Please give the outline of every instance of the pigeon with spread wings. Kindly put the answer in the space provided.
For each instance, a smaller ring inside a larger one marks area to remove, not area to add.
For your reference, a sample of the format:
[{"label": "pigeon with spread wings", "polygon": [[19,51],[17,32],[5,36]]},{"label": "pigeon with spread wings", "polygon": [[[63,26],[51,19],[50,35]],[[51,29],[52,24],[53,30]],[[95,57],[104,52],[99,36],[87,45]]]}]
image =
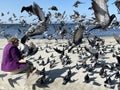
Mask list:
[{"label": "pigeon with spread wings", "polygon": [[24,5],[21,10],[21,12],[25,11],[29,13],[30,14],[31,13],[35,15],[39,18],[40,21],[44,21],[45,19],[45,15],[43,11],[42,12],[42,8],[38,7],[40,6],[34,2],[32,3],[34,4],[26,7]]},{"label": "pigeon with spread wings", "polygon": [[31,25],[28,30],[23,37],[23,38],[26,37],[27,37],[27,38],[32,36],[39,35],[43,34],[47,29],[47,26],[50,22],[50,15],[51,17],[50,13],[49,13],[45,15],[45,14],[39,6],[39,5],[34,2],[32,3],[34,4],[27,7],[22,7],[21,13],[22,12],[25,10],[29,13],[33,13],[34,15],[38,16],[38,17],[40,21],[39,23],[35,25]]},{"label": "pigeon with spread wings", "polygon": [[92,7],[94,11],[94,13],[97,23],[97,25],[91,29],[90,30],[90,31],[94,29],[103,29],[103,30],[108,28],[110,25],[113,19],[116,17],[115,14],[112,14],[110,17],[109,13],[107,3],[108,0],[92,0]]}]

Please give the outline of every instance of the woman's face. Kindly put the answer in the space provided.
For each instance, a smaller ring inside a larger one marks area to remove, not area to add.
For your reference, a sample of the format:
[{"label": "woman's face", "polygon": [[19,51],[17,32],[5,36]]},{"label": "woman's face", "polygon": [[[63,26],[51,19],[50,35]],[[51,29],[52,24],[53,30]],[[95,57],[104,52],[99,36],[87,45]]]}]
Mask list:
[{"label": "woman's face", "polygon": [[16,42],[15,40],[15,45],[18,46],[19,46],[19,40],[17,40]]}]

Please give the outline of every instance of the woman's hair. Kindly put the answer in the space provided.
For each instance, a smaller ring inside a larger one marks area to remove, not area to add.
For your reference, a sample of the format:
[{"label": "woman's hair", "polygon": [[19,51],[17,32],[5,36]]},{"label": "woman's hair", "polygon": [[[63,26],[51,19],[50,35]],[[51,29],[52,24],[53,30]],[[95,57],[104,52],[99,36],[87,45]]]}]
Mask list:
[{"label": "woman's hair", "polygon": [[17,43],[18,43],[19,39],[15,37],[13,37],[9,39],[8,42],[14,45]]}]

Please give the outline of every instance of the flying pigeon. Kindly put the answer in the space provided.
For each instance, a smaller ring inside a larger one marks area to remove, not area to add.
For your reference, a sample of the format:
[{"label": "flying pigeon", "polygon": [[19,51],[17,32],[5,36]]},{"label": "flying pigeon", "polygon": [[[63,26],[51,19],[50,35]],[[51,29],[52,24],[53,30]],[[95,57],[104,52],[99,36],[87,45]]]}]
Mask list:
[{"label": "flying pigeon", "polygon": [[120,36],[118,35],[114,35],[113,34],[114,38],[119,45],[120,43]]},{"label": "flying pigeon", "polygon": [[117,8],[119,15],[120,13],[120,0],[116,0],[114,3]]},{"label": "flying pigeon", "polygon": [[25,11],[29,13],[30,14],[31,13],[35,15],[39,18],[40,21],[44,21],[45,19],[45,15],[43,11],[42,12],[42,8],[40,8],[38,4],[34,2],[32,3],[34,4],[26,7],[24,5],[21,10],[21,12]]},{"label": "flying pigeon", "polygon": [[81,2],[78,0],[73,4],[74,7],[78,7],[79,4],[83,4],[83,2]]},{"label": "flying pigeon", "polygon": [[108,0],[92,0],[92,7],[94,11],[94,13],[97,23],[97,25],[91,29],[90,30],[90,31],[94,29],[103,29],[103,30],[108,28],[110,25],[113,19],[116,17],[115,14],[112,14],[110,17],[109,13],[107,3]]},{"label": "flying pigeon", "polygon": [[74,32],[73,38],[73,42],[74,46],[73,44],[69,49],[68,51],[69,53],[72,49],[73,48],[81,43],[82,43],[83,36],[83,32],[85,29],[85,27],[81,25],[79,25]]},{"label": "flying pigeon", "polygon": [[51,10],[58,11],[58,8],[55,6],[53,6],[47,9]]}]

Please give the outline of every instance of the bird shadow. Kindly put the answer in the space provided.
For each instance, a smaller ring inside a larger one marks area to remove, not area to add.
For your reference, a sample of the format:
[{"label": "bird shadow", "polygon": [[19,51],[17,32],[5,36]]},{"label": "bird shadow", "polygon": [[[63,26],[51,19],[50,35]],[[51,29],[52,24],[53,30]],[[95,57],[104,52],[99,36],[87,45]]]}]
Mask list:
[{"label": "bird shadow", "polygon": [[95,71],[93,71],[88,75],[93,76],[95,74],[99,74],[99,71],[93,70]]},{"label": "bird shadow", "polygon": [[14,84],[20,85],[16,82],[21,79],[22,76],[20,76],[13,79],[11,78],[9,78],[8,81],[12,88],[13,87],[14,88],[15,87]]},{"label": "bird shadow", "polygon": [[3,78],[7,76],[7,74],[0,74],[0,79],[1,77],[3,81]]},{"label": "bird shadow", "polygon": [[93,85],[100,86],[101,86],[101,84],[95,81],[94,80]]},{"label": "bird shadow", "polygon": [[[46,79],[46,84],[48,84],[54,82],[55,79],[61,77],[61,75],[67,71],[70,67],[65,67],[61,69],[57,69],[46,71],[46,73],[48,76]],[[71,69],[73,68],[75,67],[71,67]]]},{"label": "bird shadow", "polygon": [[90,77],[90,81],[96,81],[94,80],[98,77]]}]

